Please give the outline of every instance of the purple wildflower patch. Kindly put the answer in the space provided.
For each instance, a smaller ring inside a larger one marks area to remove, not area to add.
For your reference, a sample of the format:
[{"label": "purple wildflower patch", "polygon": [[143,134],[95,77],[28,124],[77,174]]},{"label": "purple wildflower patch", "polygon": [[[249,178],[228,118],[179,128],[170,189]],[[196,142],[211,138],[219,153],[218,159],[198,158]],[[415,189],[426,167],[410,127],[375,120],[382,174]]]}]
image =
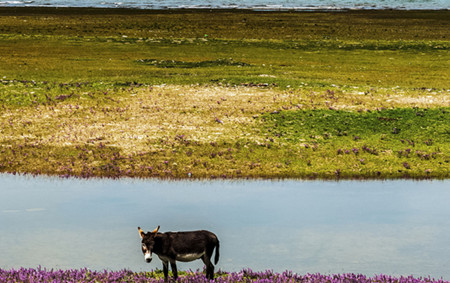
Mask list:
[{"label": "purple wildflower patch", "polygon": [[[54,270],[49,270],[41,268],[34,269],[21,268],[8,270],[0,269],[0,282],[164,282],[161,271],[141,272],[134,272],[129,270],[111,271],[93,271],[86,269]],[[318,273],[301,275],[288,271],[279,273],[268,270],[261,272],[256,272],[249,269],[245,269],[238,272],[224,272],[219,270],[215,275],[215,282],[227,283],[236,282],[299,282],[332,283],[345,282],[384,283],[390,282],[407,283],[450,283],[448,281],[441,279],[415,277],[411,276],[406,276],[395,277],[381,274],[370,277],[360,274],[349,273],[343,274],[322,275]],[[187,271],[180,274],[179,282],[210,282],[201,271]]]}]

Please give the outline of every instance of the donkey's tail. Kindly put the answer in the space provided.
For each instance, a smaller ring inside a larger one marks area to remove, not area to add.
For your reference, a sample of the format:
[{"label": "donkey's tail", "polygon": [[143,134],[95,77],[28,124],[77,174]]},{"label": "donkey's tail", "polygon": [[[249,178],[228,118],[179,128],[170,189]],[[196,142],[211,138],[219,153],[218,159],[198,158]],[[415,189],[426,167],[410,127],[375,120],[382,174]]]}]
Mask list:
[{"label": "donkey's tail", "polygon": [[219,259],[219,248],[220,246],[219,241],[218,239],[215,247],[215,257],[214,261],[215,259],[215,264],[217,264]]}]

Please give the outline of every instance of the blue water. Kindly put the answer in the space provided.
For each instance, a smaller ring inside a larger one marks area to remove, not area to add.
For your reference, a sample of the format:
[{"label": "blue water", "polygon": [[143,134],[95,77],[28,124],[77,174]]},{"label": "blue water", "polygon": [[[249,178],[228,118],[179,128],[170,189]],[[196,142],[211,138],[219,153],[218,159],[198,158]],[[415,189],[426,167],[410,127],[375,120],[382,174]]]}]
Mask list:
[{"label": "blue water", "polygon": [[92,7],[115,8],[163,9],[186,8],[213,9],[218,9],[222,8],[231,9],[274,10],[325,10],[360,9],[400,9],[404,10],[421,9],[430,9],[434,10],[443,9],[450,9],[450,0],[398,0],[394,1],[386,0],[306,0],[247,0],[243,1],[231,0],[0,0],[0,6],[39,6],[62,7]]},{"label": "blue water", "polygon": [[[161,224],[161,232],[183,230],[207,229],[216,233],[221,241],[219,268],[228,271],[237,271],[246,268],[262,271],[269,269],[280,272],[287,269],[299,273],[360,273],[370,276],[377,274],[427,276],[450,280],[450,181],[354,181],[332,182],[310,181],[202,181],[112,180],[87,180],[25,177],[0,174],[0,268],[38,267],[70,269],[85,267],[98,270],[108,269],[117,270],[125,268],[137,271],[163,268],[158,258],[146,264],[141,251],[137,225],[148,231]],[[201,261],[191,263],[179,263],[179,270],[203,268]]]}]

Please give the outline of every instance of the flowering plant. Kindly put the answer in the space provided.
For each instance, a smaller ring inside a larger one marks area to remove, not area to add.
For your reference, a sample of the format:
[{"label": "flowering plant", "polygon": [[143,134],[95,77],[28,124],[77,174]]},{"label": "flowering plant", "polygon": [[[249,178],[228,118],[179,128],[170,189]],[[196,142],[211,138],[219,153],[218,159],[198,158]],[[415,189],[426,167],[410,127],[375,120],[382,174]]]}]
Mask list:
[{"label": "flowering plant", "polygon": [[[9,269],[11,270],[0,269],[0,282],[103,282],[164,282],[162,272],[159,270],[148,272],[134,272],[130,270],[110,271],[92,271],[85,268],[83,269],[57,270],[52,269],[48,270],[40,267],[36,269],[32,268]],[[396,277],[382,274],[369,277],[365,275],[352,273],[324,275],[318,273],[301,275],[288,271],[279,273],[268,270],[261,272],[256,272],[249,269],[243,269],[242,271],[236,272],[226,272],[220,271],[216,273],[216,277],[214,281],[223,283],[234,282],[290,282],[325,283],[352,283],[356,282],[371,283],[420,283],[424,282],[435,283],[446,283],[450,282],[442,279],[426,278],[407,276]],[[209,282],[202,271],[188,271],[180,273],[179,282]]]}]

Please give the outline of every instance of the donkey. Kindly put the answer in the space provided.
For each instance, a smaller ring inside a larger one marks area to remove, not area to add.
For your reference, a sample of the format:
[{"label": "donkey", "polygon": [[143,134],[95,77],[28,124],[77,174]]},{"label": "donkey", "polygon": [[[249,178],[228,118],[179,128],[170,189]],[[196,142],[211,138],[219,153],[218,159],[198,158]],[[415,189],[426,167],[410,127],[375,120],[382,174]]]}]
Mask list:
[{"label": "donkey", "polygon": [[178,279],[176,261],[187,262],[198,259],[202,259],[206,267],[206,277],[211,281],[214,277],[214,266],[210,261],[215,247],[215,253],[214,264],[217,264],[219,257],[219,241],[217,237],[214,233],[205,230],[184,232],[174,232],[158,233],[160,225],[154,231],[145,233],[139,226],[138,228],[139,234],[142,240],[142,250],[146,262],[150,263],[152,259],[152,253],[157,254],[163,264],[163,271],[166,283],[168,280],[168,263],[170,262],[174,280]]}]

